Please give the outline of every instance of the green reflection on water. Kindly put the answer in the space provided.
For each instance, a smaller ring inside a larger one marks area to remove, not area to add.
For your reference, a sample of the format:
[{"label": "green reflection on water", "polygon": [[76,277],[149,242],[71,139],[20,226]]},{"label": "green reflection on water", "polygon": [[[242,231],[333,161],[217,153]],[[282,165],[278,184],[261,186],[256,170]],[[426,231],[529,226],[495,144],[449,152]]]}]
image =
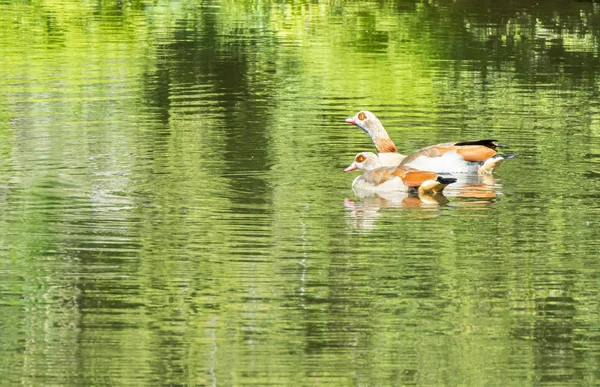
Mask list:
[{"label": "green reflection on water", "polygon": [[[89,3],[54,2],[5,2],[0,5],[0,271],[1,372],[9,384],[297,384],[450,385],[595,384],[598,379],[598,205],[598,45],[597,5],[584,3],[557,5],[482,5],[478,2],[280,3],[263,2]],[[342,121],[364,107],[378,113],[402,152],[443,141],[496,137],[521,156],[504,164],[495,178],[452,190],[447,204],[429,205],[409,200],[398,203],[356,200],[350,188],[351,177],[340,172],[358,151],[372,149],[365,135]]]}]

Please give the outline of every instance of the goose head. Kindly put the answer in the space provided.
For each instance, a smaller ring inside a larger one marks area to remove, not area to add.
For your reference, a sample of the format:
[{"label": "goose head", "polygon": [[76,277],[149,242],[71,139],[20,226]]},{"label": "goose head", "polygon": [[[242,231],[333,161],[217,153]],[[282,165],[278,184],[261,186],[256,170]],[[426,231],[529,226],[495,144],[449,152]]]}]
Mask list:
[{"label": "goose head", "polygon": [[374,153],[370,152],[361,152],[356,155],[352,164],[345,169],[344,168],[344,172],[349,172],[358,169],[366,171],[374,170],[374,169],[382,167],[382,164],[378,157]]},{"label": "goose head", "polygon": [[379,153],[396,153],[396,147],[394,143],[390,138],[384,127],[380,121],[372,112],[365,110],[361,110],[352,117],[345,120],[348,123],[356,126],[372,138],[372,140]]}]

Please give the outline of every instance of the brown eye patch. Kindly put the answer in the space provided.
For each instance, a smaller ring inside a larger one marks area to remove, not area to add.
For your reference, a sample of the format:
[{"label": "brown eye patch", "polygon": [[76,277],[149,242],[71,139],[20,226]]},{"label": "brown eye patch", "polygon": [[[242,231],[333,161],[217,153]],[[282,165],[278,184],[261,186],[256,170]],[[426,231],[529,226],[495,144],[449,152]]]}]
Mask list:
[{"label": "brown eye patch", "polygon": [[366,113],[362,112],[361,111],[358,115],[358,119],[361,120],[367,119],[366,118]]},{"label": "brown eye patch", "polygon": [[361,154],[357,155],[357,156],[355,160],[357,163],[361,163],[366,160],[366,156],[362,155],[364,154]]}]

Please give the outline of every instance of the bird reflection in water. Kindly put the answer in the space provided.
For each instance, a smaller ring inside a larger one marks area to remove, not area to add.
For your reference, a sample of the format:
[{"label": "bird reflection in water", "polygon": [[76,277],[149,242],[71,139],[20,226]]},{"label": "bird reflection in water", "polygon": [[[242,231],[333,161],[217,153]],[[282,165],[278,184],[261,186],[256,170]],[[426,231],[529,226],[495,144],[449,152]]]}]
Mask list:
[{"label": "bird reflection in water", "polygon": [[473,206],[480,205],[484,208],[496,202],[498,196],[502,194],[502,186],[499,178],[493,175],[466,175],[464,176],[457,176],[457,182],[450,186],[444,192],[447,197],[452,197],[458,199],[450,201],[449,206]]},{"label": "bird reflection in water", "polygon": [[444,205],[448,203],[448,199],[442,194],[425,194],[399,192],[391,194],[388,193],[384,198],[379,194],[366,197],[362,197],[356,200],[345,198],[344,205],[347,211],[347,222],[356,229],[367,230],[371,230],[375,229],[377,221],[381,215],[380,209],[405,209],[434,210],[432,211],[426,211],[410,212],[410,217],[423,217],[425,218],[437,216],[437,210],[440,205]]},{"label": "bird reflection in water", "polygon": [[429,218],[438,216],[440,208],[447,207],[465,207],[481,209],[488,209],[494,204],[502,193],[502,186],[499,178],[493,175],[467,175],[463,176],[457,175],[457,182],[448,186],[443,192],[434,195],[402,192],[380,193],[368,195],[359,195],[354,199],[345,198],[344,205],[347,211],[347,222],[354,228],[367,231],[375,229],[377,221],[382,215],[381,209],[408,209],[417,210],[403,213],[403,216]]}]

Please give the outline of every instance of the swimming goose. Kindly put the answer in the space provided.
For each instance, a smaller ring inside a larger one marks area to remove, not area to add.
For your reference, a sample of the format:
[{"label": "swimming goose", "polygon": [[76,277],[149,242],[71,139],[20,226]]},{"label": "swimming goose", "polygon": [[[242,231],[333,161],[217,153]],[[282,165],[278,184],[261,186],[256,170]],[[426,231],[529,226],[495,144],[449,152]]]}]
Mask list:
[{"label": "swimming goose", "polygon": [[406,166],[402,165],[395,167],[388,167],[384,166],[378,156],[371,152],[363,152],[356,155],[352,164],[343,171],[348,172],[358,169],[365,171],[363,174],[354,179],[352,186],[356,194],[360,196],[367,196],[371,194],[375,194],[397,192],[408,192],[415,191],[422,195],[441,193],[447,185],[456,182],[456,179],[451,177],[444,177],[434,172],[422,171]]},{"label": "swimming goose", "polygon": [[516,154],[509,154],[501,155],[496,153],[496,148],[502,146],[495,140],[480,140],[438,144],[423,148],[407,156],[398,153],[394,143],[377,117],[371,112],[364,110],[357,113],[351,118],[346,119],[346,122],[355,125],[370,136],[378,152],[378,157],[384,166],[392,166],[405,165],[421,170],[429,170],[444,173],[490,174],[506,159],[516,157]]}]

